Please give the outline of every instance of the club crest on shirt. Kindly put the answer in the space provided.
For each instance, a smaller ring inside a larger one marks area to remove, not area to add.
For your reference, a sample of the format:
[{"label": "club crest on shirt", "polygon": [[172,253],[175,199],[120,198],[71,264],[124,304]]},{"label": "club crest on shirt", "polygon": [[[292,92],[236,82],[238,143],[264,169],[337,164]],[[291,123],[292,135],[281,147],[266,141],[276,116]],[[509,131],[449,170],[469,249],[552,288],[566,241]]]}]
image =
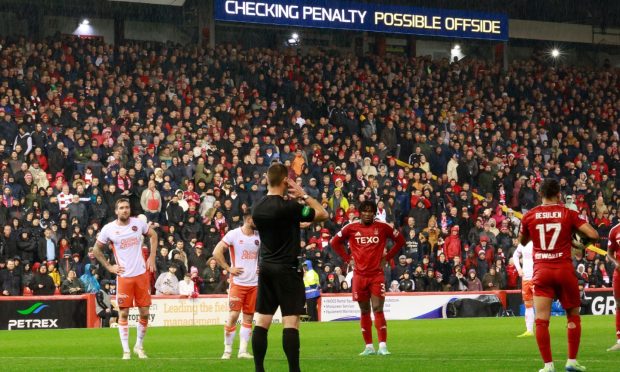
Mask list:
[{"label": "club crest on shirt", "polygon": [[375,228],[374,231],[374,235],[378,235],[378,233],[379,233],[377,228]]},{"label": "club crest on shirt", "polygon": [[126,299],[128,299],[129,296],[126,294],[122,293],[118,293],[117,296],[117,301],[118,305],[122,305],[124,304]]},{"label": "club crest on shirt", "polygon": [[255,240],[254,242],[256,246],[259,246],[260,245],[259,240]]},{"label": "club crest on shirt", "polygon": [[239,240],[239,244],[243,244],[245,242],[243,240]]},{"label": "club crest on shirt", "polygon": [[138,228],[137,226],[132,226],[131,230],[135,232],[139,229]]}]

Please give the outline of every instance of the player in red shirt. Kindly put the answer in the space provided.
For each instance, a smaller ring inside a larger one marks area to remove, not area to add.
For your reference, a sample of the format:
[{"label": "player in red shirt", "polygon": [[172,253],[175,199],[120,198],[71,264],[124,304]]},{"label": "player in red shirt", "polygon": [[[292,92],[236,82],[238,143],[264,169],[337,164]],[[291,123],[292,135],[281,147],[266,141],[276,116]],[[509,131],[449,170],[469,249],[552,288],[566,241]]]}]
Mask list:
[{"label": "player in red shirt", "polygon": [[581,329],[579,312],[581,303],[577,277],[574,273],[571,256],[572,238],[573,232],[578,231],[594,242],[599,236],[595,229],[585,221],[580,218],[577,212],[569,209],[560,204],[560,186],[558,181],[554,179],[545,179],[540,186],[542,204],[527,212],[522,220],[519,241],[523,246],[531,240],[533,244],[533,250],[534,272],[532,280],[534,287],[534,305],[536,313],[536,338],[541,355],[545,365],[539,372],[555,371],[550,346],[549,323],[552,301],[557,297],[560,301],[567,314],[568,360],[565,367],[566,371],[585,371],[585,367],[581,366],[576,360],[581,336]]},{"label": "player in red shirt", "polygon": [[[387,335],[387,326],[383,311],[385,296],[384,272],[382,266],[383,259],[389,260],[397,254],[405,243],[405,239],[396,229],[385,223],[375,220],[377,205],[370,201],[363,201],[359,208],[361,220],[353,222],[343,227],[331,241],[331,245],[337,253],[348,263],[353,258],[355,265],[352,283],[352,292],[353,300],[358,302],[361,312],[360,321],[366,348],[360,355],[371,355],[375,354],[372,337],[371,303],[379,341],[378,355],[390,355],[386,345]],[[389,252],[385,252],[388,237],[394,244]],[[343,247],[346,240],[349,244],[350,255]]]},{"label": "player in red shirt", "polygon": [[613,289],[616,302],[616,312],[615,316],[616,324],[616,332],[617,342],[606,351],[620,351],[620,268],[618,261],[620,258],[620,224],[616,224],[609,232],[609,239],[607,249],[607,257],[615,266],[613,277]]}]

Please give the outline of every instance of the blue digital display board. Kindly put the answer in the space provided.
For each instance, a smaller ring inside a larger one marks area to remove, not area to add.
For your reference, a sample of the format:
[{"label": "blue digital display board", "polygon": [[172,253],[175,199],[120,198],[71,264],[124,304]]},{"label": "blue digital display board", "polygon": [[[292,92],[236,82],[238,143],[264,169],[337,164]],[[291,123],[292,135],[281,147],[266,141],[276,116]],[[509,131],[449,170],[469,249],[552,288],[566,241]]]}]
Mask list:
[{"label": "blue digital display board", "polygon": [[474,12],[458,10],[409,7],[370,3],[366,4],[337,0],[251,0],[215,0],[215,18],[219,21],[268,24],[285,26],[340,29],[377,32],[411,34],[455,38],[466,38],[508,41],[508,17],[504,14]]}]

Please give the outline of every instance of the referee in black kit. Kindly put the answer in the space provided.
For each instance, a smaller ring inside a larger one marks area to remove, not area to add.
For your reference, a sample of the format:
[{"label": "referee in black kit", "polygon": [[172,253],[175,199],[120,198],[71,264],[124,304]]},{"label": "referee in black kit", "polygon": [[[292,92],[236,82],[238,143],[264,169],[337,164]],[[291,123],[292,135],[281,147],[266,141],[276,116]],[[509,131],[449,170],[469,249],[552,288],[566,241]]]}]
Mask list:
[{"label": "referee in black kit", "polygon": [[[288,170],[283,164],[275,163],[270,166],[267,172],[268,194],[253,206],[252,217],[260,236],[261,244],[260,248],[258,290],[256,306],[256,325],[253,332],[252,340],[255,368],[257,372],[265,371],[263,364],[267,349],[267,334],[274,314],[279,306],[283,317],[283,348],[288,360],[289,371],[294,372],[300,371],[299,360],[299,351],[300,347],[299,330],[300,315],[305,313],[305,289],[301,264],[300,229],[300,222],[319,222],[328,219],[328,214],[319,202],[306,194],[303,189],[288,177]],[[305,200],[305,205],[298,202],[298,199]],[[284,197],[288,194],[288,200]]]}]

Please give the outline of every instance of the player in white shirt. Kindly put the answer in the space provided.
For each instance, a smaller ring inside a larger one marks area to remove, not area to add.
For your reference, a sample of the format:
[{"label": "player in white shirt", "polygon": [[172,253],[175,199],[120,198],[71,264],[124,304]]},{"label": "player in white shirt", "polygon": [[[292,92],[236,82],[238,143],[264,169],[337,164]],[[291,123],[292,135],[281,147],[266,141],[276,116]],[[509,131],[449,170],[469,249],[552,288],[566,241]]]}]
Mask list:
[{"label": "player in white shirt", "polygon": [[[133,350],[141,360],[147,358],[143,348],[143,341],[147,329],[151,302],[150,289],[150,278],[147,271],[155,272],[155,259],[158,242],[157,233],[145,222],[138,218],[130,217],[130,203],[128,199],[120,198],[115,205],[116,220],[105,225],[98,236],[95,246],[94,253],[99,262],[110,272],[117,275],[117,302],[120,310],[119,315],[118,325],[121,342],[123,349],[123,359],[130,359],[128,319],[129,309],[134,306],[139,308],[140,317],[137,329],[137,340]],[[112,265],[104,258],[103,249],[108,243],[114,254],[116,263]],[[148,236],[150,240],[150,255],[146,261],[142,252],[143,236]]]},{"label": "player in white shirt", "polygon": [[[533,287],[532,283],[533,271],[533,242],[531,241],[524,246],[519,244],[513,255],[513,262],[518,271],[519,275],[522,279],[522,296],[525,307],[525,314],[526,332],[516,337],[530,337],[534,336],[533,327],[535,321],[535,317],[533,305]],[[523,265],[519,262],[522,257]]]},{"label": "player in white shirt", "polygon": [[[242,310],[243,313],[242,327],[240,331],[240,345],[238,358],[247,359],[253,359],[252,355],[248,353],[247,346],[251,337],[252,325],[256,302],[258,278],[257,272],[258,266],[258,254],[260,246],[260,237],[254,225],[251,214],[246,214],[243,218],[243,225],[228,232],[216,246],[214,250],[213,255],[219,265],[230,273],[229,304],[229,317],[225,327],[225,349],[222,359],[230,359],[232,352],[232,345],[236,331],[236,323]],[[230,252],[231,266],[227,263],[223,253],[227,248]]]}]

